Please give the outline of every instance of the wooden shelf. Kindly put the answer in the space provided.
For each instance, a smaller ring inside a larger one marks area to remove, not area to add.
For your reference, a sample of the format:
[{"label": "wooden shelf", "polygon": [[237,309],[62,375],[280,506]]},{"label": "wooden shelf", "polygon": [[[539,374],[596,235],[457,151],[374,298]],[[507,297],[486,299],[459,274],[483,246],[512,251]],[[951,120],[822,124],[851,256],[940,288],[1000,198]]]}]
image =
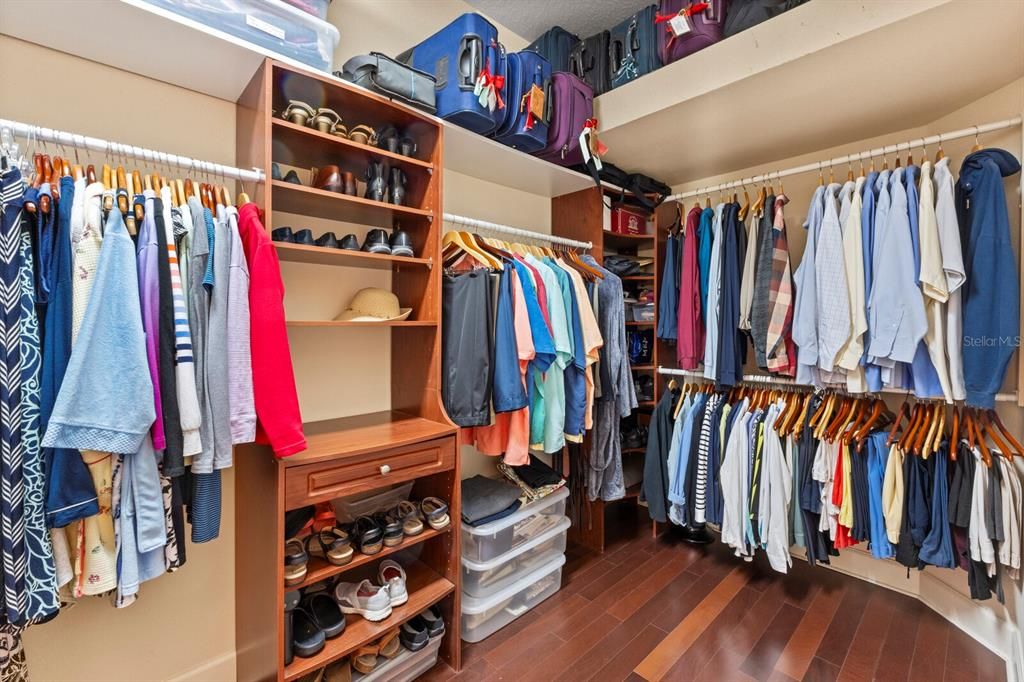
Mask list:
[{"label": "wooden shelf", "polygon": [[635,275],[625,276],[620,279],[627,282],[636,281],[652,281],[655,279],[655,275],[651,274],[652,275]]},{"label": "wooden shelf", "polygon": [[640,448],[625,448],[621,450],[622,455],[629,454],[642,454],[647,452],[645,446]]},{"label": "wooden shelf", "polygon": [[274,242],[280,261],[323,265],[357,267],[373,269],[392,269],[392,267],[405,265],[431,267],[432,261],[428,258],[406,257],[340,249],[336,249],[283,242]]},{"label": "wooden shelf", "polygon": [[307,441],[307,449],[293,456],[278,460],[279,465],[287,467],[307,464],[324,460],[373,452],[387,448],[395,448],[452,434],[457,431],[457,427],[396,411],[384,411],[336,419],[304,423],[303,428]]},{"label": "wooden shelf", "polygon": [[405,605],[393,608],[391,615],[382,621],[374,623],[356,615],[346,616],[346,629],[339,637],[327,640],[326,646],[316,656],[305,658],[296,656],[291,664],[284,667],[284,678],[286,682],[297,679],[306,673],[316,670],[352,652],[359,647],[377,640],[388,631],[399,626],[453,592],[455,585],[425,565],[417,562],[406,568],[409,597]]},{"label": "wooden shelf", "polygon": [[269,183],[273,191],[273,207],[275,211],[379,227],[391,228],[395,219],[413,218],[426,219],[432,218],[433,212],[428,210],[379,202],[361,197],[342,194],[272,179]]},{"label": "wooden shelf", "polygon": [[649,365],[631,365],[631,370],[636,371],[651,371],[655,369],[655,366],[648,364]]},{"label": "wooden shelf", "polygon": [[650,400],[652,401],[642,401],[638,402],[638,408],[652,408],[656,405],[656,401]]},{"label": "wooden shelf", "polygon": [[357,327],[369,328],[380,327],[398,328],[407,327],[437,327],[437,321],[405,320],[370,322],[342,321],[338,320],[287,320],[286,325],[290,327],[303,328],[312,328],[321,327],[325,328],[336,327],[340,328]]},{"label": "wooden shelf", "polygon": [[656,323],[653,321],[627,321],[624,326],[631,327],[642,328],[649,327],[653,327]]},{"label": "wooden shelf", "polygon": [[[331,134],[321,132],[313,128],[298,125],[280,118],[272,118],[272,133],[274,140],[293,144],[275,145],[275,161],[291,165],[310,165],[319,167],[332,163],[337,163],[336,157],[341,154],[359,159],[364,167],[373,159],[385,158],[391,166],[397,165],[408,169],[433,170],[433,166],[430,162],[392,152],[385,149],[357,142]],[[351,126],[357,122],[346,122]]]},{"label": "wooden shelf", "polygon": [[307,576],[301,584],[286,587],[290,590],[300,589],[334,576],[382,559],[393,553],[399,552],[448,532],[452,528],[451,524],[441,530],[435,530],[424,523],[425,530],[416,536],[406,536],[400,545],[392,547],[385,547],[375,555],[364,555],[356,550],[351,562],[341,566],[334,565],[319,557],[310,557],[307,569]]}]

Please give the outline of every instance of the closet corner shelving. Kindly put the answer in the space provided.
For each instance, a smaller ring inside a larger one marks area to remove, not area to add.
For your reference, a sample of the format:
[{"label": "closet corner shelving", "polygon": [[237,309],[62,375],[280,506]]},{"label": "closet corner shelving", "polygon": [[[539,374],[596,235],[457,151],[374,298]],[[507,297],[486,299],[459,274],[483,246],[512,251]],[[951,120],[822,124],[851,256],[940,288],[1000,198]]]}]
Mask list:
[{"label": "closet corner shelving", "polygon": [[[604,229],[606,208],[605,202],[613,203],[621,199],[625,192],[606,183],[601,188],[593,187],[551,198],[551,222],[553,234],[578,240],[592,242],[594,257],[603,264],[605,256],[612,254],[640,255],[654,259],[643,274],[623,277],[624,290],[635,292],[642,288],[652,288],[655,304],[655,319],[649,322],[626,321],[626,332],[650,331],[652,339],[650,361],[630,366],[633,378],[643,375],[652,376],[654,383],[654,401],[641,401],[633,414],[640,423],[647,424],[660,392],[660,379],[656,371],[660,361],[659,353],[665,352],[656,338],[658,290],[666,236],[659,228],[658,211],[652,212],[644,235],[619,234]],[[585,508],[578,514],[570,531],[570,539],[597,552],[603,552],[605,547],[605,509],[610,504],[599,499],[593,502],[584,499]],[[632,459],[643,458],[644,448],[622,449],[624,467]],[[623,500],[637,501],[641,486],[634,485],[627,489]],[[586,453],[593,444],[588,433],[583,449]]]},{"label": "closet corner shelving", "polygon": [[[276,211],[392,230],[399,220],[413,242],[414,257],[399,257],[275,242],[279,260],[333,267],[391,270],[392,289],[402,306],[414,308],[409,320],[379,324],[312,320],[288,320],[288,327],[383,327],[390,336],[391,402],[389,410],[303,424],[308,448],[290,457],[276,460],[266,446],[254,444],[238,447],[236,473],[236,555],[235,570],[237,673],[239,679],[290,682],[371,643],[429,606],[438,605],[447,626],[440,656],[456,671],[460,666],[460,546],[455,524],[460,517],[460,489],[456,426],[448,419],[440,399],[440,268],[433,267],[440,255],[443,129],[436,119],[330,77],[267,58],[237,100],[236,142],[239,165],[260,168],[270,177],[272,162],[306,169],[332,163],[360,178],[370,158],[381,158],[406,170],[409,206],[399,206],[272,180],[252,189],[254,202],[264,207],[264,227],[272,231]],[[409,601],[378,624],[349,615],[346,630],[312,658],[295,657],[291,665],[284,666],[284,596],[287,589],[283,580],[285,512],[342,497],[380,490],[412,481],[414,500],[434,495],[448,501],[452,525],[441,531],[428,530],[374,556],[357,555],[348,565],[338,567],[311,557],[303,587],[336,577],[355,581],[372,576],[381,557],[399,554],[408,574]],[[365,123],[375,128],[390,122],[418,141],[418,158],[408,158],[276,119],[290,98],[336,110],[350,123]]]}]

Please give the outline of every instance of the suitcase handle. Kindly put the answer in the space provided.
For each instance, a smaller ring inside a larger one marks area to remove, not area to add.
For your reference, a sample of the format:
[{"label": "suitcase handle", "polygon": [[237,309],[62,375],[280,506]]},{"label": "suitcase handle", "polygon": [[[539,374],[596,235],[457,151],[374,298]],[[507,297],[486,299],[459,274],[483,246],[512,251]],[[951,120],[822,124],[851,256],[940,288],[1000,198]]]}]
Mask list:
[{"label": "suitcase handle", "polygon": [[482,42],[479,36],[466,33],[460,42],[458,57],[458,80],[459,88],[463,90],[470,90],[474,88],[477,77],[482,69]]},{"label": "suitcase handle", "polygon": [[624,55],[623,54],[624,50],[622,41],[616,40],[611,40],[609,46],[609,59],[612,72],[617,71],[621,69]]},{"label": "suitcase handle", "polygon": [[638,33],[637,21],[635,20],[631,22],[631,23],[627,32],[627,42],[630,47],[630,52],[631,56],[635,56],[639,52],[640,48]]},{"label": "suitcase handle", "polygon": [[552,92],[552,79],[549,78],[543,82],[542,88],[545,96],[545,106],[544,110],[543,121],[546,125],[550,125],[551,116],[553,111]]}]

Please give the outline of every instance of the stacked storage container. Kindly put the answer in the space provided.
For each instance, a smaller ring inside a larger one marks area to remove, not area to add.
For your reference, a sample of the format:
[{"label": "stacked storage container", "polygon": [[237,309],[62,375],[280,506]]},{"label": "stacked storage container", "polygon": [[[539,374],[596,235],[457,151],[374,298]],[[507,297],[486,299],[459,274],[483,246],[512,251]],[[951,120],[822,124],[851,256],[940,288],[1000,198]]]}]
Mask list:
[{"label": "stacked storage container", "polygon": [[559,591],[570,520],[565,514],[569,491],[564,487],[548,496],[523,506],[512,515],[485,525],[475,527],[462,524],[462,639],[469,642],[481,641]]}]

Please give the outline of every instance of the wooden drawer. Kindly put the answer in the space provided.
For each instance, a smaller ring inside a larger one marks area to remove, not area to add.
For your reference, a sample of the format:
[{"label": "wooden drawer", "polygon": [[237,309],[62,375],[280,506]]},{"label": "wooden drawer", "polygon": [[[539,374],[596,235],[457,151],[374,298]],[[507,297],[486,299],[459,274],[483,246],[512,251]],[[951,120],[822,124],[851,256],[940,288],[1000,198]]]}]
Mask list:
[{"label": "wooden drawer", "polygon": [[360,493],[452,469],[455,462],[455,436],[449,436],[420,443],[301,466],[286,468],[285,498],[286,510],[349,495]]}]

